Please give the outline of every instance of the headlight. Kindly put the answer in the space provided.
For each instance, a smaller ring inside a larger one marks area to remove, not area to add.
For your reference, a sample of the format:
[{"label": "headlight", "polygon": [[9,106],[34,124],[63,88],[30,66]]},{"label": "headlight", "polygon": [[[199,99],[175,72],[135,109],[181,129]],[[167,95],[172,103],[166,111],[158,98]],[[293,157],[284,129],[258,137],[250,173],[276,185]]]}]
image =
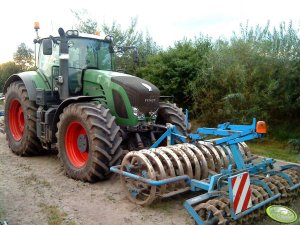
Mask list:
[{"label": "headlight", "polygon": [[79,32],[76,30],[68,30],[66,33],[67,36],[70,37],[75,37],[79,36]]},{"label": "headlight", "polygon": [[138,120],[144,120],[145,118],[145,117],[144,113],[140,112],[140,110],[138,108],[134,107],[132,107],[133,111],[133,113],[136,117],[137,115]]},{"label": "headlight", "polygon": [[157,116],[158,109],[153,112],[149,112],[149,114],[152,120],[156,120]]}]

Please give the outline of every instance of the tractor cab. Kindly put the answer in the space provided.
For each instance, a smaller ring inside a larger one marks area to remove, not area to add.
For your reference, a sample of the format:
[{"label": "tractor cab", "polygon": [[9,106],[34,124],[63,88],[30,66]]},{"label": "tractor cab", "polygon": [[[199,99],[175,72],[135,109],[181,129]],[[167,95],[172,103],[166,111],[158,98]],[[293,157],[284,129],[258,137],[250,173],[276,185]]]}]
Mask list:
[{"label": "tractor cab", "polygon": [[[77,31],[67,31],[66,33],[68,52],[64,57],[67,57],[68,61],[68,70],[69,95],[74,96],[82,94],[82,81],[85,70],[89,69],[93,69],[111,71],[113,70],[112,55],[112,46],[110,36],[103,39],[96,35],[79,35]],[[40,40],[41,45],[40,46],[38,58],[38,64],[37,66],[40,72],[46,76],[53,89],[58,88],[59,79],[60,63],[61,57],[59,53],[59,45],[60,41],[59,37],[54,37],[50,36],[49,38],[45,38]]]}]

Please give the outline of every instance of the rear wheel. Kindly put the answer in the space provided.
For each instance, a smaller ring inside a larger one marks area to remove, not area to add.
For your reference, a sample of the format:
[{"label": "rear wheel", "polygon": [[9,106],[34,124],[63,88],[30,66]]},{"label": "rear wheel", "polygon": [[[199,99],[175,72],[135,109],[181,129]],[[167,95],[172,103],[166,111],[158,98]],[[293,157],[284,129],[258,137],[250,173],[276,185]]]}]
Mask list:
[{"label": "rear wheel", "polygon": [[35,103],[29,100],[28,93],[24,84],[22,81],[16,81],[9,86],[5,95],[5,127],[6,139],[8,140],[8,144],[10,148],[15,154],[20,155],[32,155],[41,152],[41,147],[40,142],[37,137],[36,128],[36,114],[37,108]]},{"label": "rear wheel", "polygon": [[57,133],[59,157],[67,175],[74,179],[91,182],[104,179],[109,175],[109,167],[117,164],[122,154],[122,150],[120,146],[122,141],[120,134],[120,129],[115,122],[115,117],[111,115],[110,111],[101,105],[97,105],[90,103],[75,103],[66,107],[60,116],[60,120],[58,124],[58,131]]}]

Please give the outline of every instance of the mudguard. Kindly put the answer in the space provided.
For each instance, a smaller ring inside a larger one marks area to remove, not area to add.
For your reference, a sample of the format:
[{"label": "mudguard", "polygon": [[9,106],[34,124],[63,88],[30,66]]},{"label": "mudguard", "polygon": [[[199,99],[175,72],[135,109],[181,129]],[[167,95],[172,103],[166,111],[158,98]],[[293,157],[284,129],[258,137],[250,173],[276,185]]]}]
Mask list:
[{"label": "mudguard", "polygon": [[29,100],[32,101],[36,101],[36,89],[39,88],[46,90],[50,90],[51,88],[49,83],[48,80],[39,73],[35,71],[26,71],[28,72],[24,72],[16,74],[11,75],[6,81],[4,85],[3,92],[5,94],[10,84],[16,81],[23,81],[27,90],[29,96]]}]

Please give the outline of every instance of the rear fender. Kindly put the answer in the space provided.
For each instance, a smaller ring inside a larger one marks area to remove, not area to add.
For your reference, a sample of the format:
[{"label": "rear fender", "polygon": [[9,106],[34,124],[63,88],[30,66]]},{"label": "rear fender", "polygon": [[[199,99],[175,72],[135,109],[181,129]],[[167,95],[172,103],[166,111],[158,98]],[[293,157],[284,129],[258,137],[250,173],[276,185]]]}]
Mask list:
[{"label": "rear fender", "polygon": [[55,135],[57,131],[57,122],[58,124],[60,114],[63,112],[64,108],[73,103],[84,102],[90,102],[93,100],[98,98],[99,100],[99,96],[77,96],[75,97],[71,97],[63,101],[58,107],[55,113],[51,129],[52,131],[52,143],[56,142],[56,137]]}]

